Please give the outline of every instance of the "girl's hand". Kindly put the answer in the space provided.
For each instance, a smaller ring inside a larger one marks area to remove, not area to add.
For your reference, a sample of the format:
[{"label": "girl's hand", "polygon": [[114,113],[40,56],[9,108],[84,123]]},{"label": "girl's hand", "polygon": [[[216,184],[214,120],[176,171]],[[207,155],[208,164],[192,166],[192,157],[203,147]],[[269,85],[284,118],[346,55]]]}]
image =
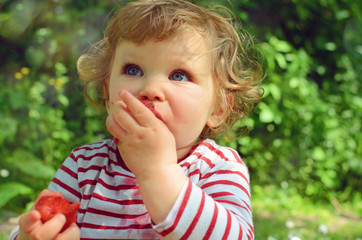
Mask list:
[{"label": "girl's hand", "polygon": [[[52,219],[44,223],[41,222],[41,216],[39,212],[34,208],[35,203],[31,211],[25,214],[21,215],[19,222],[20,230],[17,240],[28,240],[37,239],[48,240],[52,239],[61,240],[65,239],[74,240],[80,239],[80,231],[77,225],[73,224],[63,232],[61,234],[60,231],[66,221],[65,215],[59,214],[55,215]],[[43,196],[58,196],[62,194],[48,190],[43,190],[39,195],[36,202]]]},{"label": "girl's hand", "polygon": [[118,149],[127,167],[138,177],[147,172],[149,173],[154,170],[161,169],[170,165],[177,164],[177,160],[176,145],[174,137],[165,124],[160,120],[145,106],[136,98],[127,91],[123,90],[120,93],[120,100],[110,106],[109,115],[107,119],[107,127],[109,132],[115,137],[119,139]]}]

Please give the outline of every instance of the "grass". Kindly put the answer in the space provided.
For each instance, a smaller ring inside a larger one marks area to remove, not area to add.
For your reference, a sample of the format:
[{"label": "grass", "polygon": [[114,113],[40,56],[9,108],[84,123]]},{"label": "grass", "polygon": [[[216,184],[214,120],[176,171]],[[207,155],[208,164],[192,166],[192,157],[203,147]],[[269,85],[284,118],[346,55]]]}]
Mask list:
[{"label": "grass", "polygon": [[345,204],[342,206],[336,202],[333,204],[326,204],[314,203],[307,199],[305,199],[291,191],[274,187],[275,186],[265,187],[254,186],[253,189],[253,200],[252,204],[253,208],[255,233],[255,239],[260,240],[302,240],[306,239],[311,240],[362,240],[361,202],[354,204]]},{"label": "grass", "polygon": [[4,233],[0,233],[0,240],[8,240],[9,235],[8,237],[8,235]]},{"label": "grass", "polygon": [[15,223],[9,224],[8,220],[11,218],[14,218],[18,216],[18,214],[4,209],[0,209],[0,240],[8,240],[9,235],[12,228],[15,227]]}]

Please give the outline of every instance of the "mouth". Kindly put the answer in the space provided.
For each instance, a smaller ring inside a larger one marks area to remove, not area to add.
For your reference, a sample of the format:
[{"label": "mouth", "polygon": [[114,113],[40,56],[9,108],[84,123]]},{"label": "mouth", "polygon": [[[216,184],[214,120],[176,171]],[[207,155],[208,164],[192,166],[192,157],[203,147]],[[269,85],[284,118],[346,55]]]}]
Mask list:
[{"label": "mouth", "polygon": [[150,110],[151,110],[151,111],[156,117],[157,118],[162,121],[162,118],[160,114],[156,111],[154,103],[150,101],[144,100],[140,101]]},{"label": "mouth", "polygon": [[156,110],[154,114],[156,117],[157,118],[161,121],[163,122],[163,120],[160,114],[159,114]]}]

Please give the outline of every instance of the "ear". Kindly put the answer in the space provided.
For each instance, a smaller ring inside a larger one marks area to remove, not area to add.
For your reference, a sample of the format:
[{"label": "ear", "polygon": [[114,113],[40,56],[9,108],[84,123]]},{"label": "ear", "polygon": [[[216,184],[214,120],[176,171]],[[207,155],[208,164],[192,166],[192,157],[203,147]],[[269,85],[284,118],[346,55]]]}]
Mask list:
[{"label": "ear", "polygon": [[231,93],[227,93],[226,100],[226,101],[216,104],[216,107],[215,105],[214,110],[206,123],[208,127],[213,128],[220,126],[224,121],[232,109],[233,105],[234,99],[233,95]]}]

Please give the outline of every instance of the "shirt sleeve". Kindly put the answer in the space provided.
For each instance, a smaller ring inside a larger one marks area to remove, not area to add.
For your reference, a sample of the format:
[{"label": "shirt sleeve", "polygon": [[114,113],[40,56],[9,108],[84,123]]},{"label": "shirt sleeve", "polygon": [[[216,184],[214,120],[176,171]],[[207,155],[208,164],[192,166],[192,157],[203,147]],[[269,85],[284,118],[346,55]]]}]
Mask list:
[{"label": "shirt sleeve", "polygon": [[11,233],[8,239],[9,240],[16,240],[18,236],[19,232],[19,226],[17,226]]},{"label": "shirt sleeve", "polygon": [[217,165],[208,172],[202,175],[197,183],[195,183],[189,179],[181,202],[172,219],[169,219],[161,225],[155,226],[155,230],[165,239],[228,239],[232,240],[237,239],[254,239],[254,233],[250,203],[249,175],[246,166],[239,162],[224,162],[226,163]]},{"label": "shirt sleeve", "polygon": [[78,167],[76,159],[72,153],[64,162],[61,166],[57,171],[54,177],[50,183],[48,187],[51,190],[57,192],[61,192],[64,198],[71,202],[79,202],[81,198],[81,194],[79,189],[78,176]]}]

